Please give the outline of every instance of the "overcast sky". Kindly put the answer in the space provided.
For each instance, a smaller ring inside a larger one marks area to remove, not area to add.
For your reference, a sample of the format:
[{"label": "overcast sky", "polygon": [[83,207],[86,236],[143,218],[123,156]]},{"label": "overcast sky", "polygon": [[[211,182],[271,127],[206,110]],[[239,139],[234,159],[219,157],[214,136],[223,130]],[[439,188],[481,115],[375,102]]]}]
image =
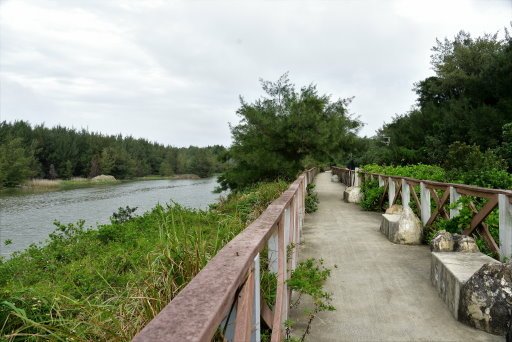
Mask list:
[{"label": "overcast sky", "polygon": [[413,83],[431,75],[430,54],[436,38],[452,38],[460,30],[466,30],[474,36],[503,30],[512,21],[512,0],[434,1],[391,0],[289,1],[115,1],[97,0],[33,1],[0,1],[0,120],[18,120],[87,129],[108,134],[120,133],[176,146],[223,144],[227,146],[231,141],[228,122],[237,123],[236,110],[239,106],[239,94],[251,102],[262,94],[259,79],[275,80],[288,70],[292,82],[299,86],[315,83],[321,93],[330,94],[333,99],[356,96],[348,109],[366,123],[360,134],[371,136],[385,121],[389,122],[395,114],[407,112],[415,102]]}]

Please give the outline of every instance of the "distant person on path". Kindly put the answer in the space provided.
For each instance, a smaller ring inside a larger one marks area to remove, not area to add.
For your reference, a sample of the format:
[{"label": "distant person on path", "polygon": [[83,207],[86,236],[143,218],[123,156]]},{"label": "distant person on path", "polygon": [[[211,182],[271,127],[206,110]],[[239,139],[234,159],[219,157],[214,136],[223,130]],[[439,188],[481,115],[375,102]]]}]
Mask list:
[{"label": "distant person on path", "polygon": [[355,166],[355,161],[352,159],[351,158],[347,165],[347,168],[351,170],[354,170],[356,165]]}]

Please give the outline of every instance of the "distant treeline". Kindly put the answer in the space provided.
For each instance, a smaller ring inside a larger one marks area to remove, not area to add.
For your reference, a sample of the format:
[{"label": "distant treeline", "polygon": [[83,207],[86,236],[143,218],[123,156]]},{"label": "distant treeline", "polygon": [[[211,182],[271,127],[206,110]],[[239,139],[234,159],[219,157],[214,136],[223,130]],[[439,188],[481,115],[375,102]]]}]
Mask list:
[{"label": "distant treeline", "polygon": [[9,122],[3,121],[0,125],[0,187],[10,187],[18,185],[28,178],[68,179],[72,177],[94,177],[101,174],[109,174],[121,179],[151,175],[167,176],[190,173],[202,177],[206,177],[223,170],[223,164],[218,160],[225,152],[225,147],[217,145],[202,148],[196,147],[180,148],[163,145],[143,139],[137,139],[120,135],[108,135],[81,130],[72,129],[60,126],[49,128],[42,125],[31,126],[28,122],[22,121]]}]

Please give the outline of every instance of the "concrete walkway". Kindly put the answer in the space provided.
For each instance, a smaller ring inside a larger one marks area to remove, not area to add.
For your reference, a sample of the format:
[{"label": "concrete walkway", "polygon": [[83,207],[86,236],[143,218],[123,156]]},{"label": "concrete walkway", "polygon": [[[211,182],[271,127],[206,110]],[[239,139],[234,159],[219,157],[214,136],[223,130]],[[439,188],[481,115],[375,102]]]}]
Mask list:
[{"label": "concrete walkway", "polygon": [[[362,211],[358,205],[345,203],[341,200],[344,187],[339,183],[330,182],[331,173],[322,173],[317,176],[316,187],[320,202],[318,212],[307,216],[303,230],[303,244],[300,251],[301,259],[313,257],[318,259],[323,257],[326,266],[332,268],[331,277],[326,284],[327,290],[333,293],[333,303],[337,311],[321,313],[313,323],[308,341],[503,341],[504,339],[466,326],[454,319],[430,282],[430,252],[427,246],[408,246],[391,244],[379,231],[381,214]],[[303,330],[305,321],[304,308],[308,304],[306,299],[296,308],[292,310],[290,319],[296,321],[295,332]]]}]

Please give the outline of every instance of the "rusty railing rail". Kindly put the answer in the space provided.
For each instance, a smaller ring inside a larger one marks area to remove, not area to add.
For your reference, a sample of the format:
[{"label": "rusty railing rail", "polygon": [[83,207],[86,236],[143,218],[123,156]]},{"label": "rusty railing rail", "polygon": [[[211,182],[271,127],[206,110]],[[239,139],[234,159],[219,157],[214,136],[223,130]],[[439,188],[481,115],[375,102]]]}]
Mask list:
[{"label": "rusty railing rail", "polygon": [[[290,276],[298,261],[298,247],[287,253],[288,247],[299,243],[305,211],[306,186],[311,183],[318,172],[316,168],[305,172],[249,226],[221,249],[178,295],[150,322],[134,337],[133,341],[210,341],[219,329],[225,331],[225,339],[236,341],[260,341],[260,318],[272,330],[271,341],[282,341],[284,323],[287,318],[291,292],[287,287],[286,281]],[[260,253],[267,245],[269,271],[277,274],[277,283],[276,302],[272,311],[260,295]]]},{"label": "rusty railing rail", "polygon": [[[379,186],[384,187],[384,192],[380,202],[382,208],[387,197],[389,206],[393,205],[400,198],[403,205],[409,206],[412,198],[419,209],[420,218],[424,226],[429,226],[439,217],[450,219],[459,215],[460,208],[449,206],[454,203],[462,196],[471,196],[484,199],[486,203],[480,209],[470,200],[469,207],[473,213],[473,217],[469,227],[462,234],[468,235],[479,233],[490,250],[499,255],[502,260],[512,258],[512,190],[492,189],[462,184],[437,182],[438,181],[420,180],[407,177],[393,176],[364,172],[357,169],[353,171],[345,168],[332,167],[332,172],[337,175],[342,182],[355,173],[355,181],[345,185],[360,184],[367,180],[378,180]],[[499,223],[499,244],[493,239],[485,220],[496,207],[498,207]],[[419,185],[419,197],[414,189],[410,190]],[[435,210],[432,210],[431,200],[435,200]]]}]

